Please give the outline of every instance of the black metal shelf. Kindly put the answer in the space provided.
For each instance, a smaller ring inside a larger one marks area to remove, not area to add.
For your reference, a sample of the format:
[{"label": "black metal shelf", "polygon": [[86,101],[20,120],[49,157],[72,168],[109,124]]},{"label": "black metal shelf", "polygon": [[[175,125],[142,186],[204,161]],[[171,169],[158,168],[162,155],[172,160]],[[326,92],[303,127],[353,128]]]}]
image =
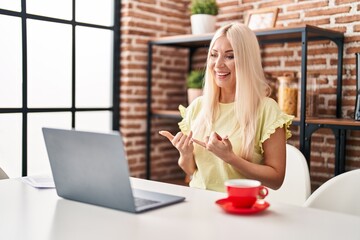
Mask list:
[{"label": "black metal shelf", "polygon": [[345,172],[345,158],[346,134],[347,130],[360,130],[360,121],[356,121],[352,119],[330,118],[315,118],[306,120],[305,139],[306,139],[305,144],[305,157],[310,160],[311,142],[311,137],[313,133],[317,130],[321,128],[327,128],[332,130],[335,137],[335,169],[334,171],[335,175],[341,174],[341,173]]},{"label": "black metal shelf", "polygon": [[[298,125],[300,134],[299,140],[300,142],[300,151],[306,156],[309,164],[310,156],[310,150],[311,134],[305,134],[306,127],[311,126],[306,124],[306,117],[305,113],[306,99],[307,63],[307,51],[308,43],[314,41],[328,40],[334,42],[338,47],[337,80],[336,117],[341,119],[342,79],[343,51],[344,37],[343,33],[310,25],[304,25],[302,26],[266,29],[255,32],[260,45],[277,43],[300,42],[301,43],[301,90],[300,117],[294,121],[294,125]],[[172,115],[168,116],[164,114],[153,112],[151,106],[152,92],[151,88],[152,84],[152,52],[154,46],[165,46],[181,48],[188,48],[192,51],[197,48],[208,47],[214,33],[198,35],[182,35],[165,37],[154,39],[148,42],[148,65],[147,69],[148,73],[147,80],[147,130],[146,134],[147,142],[146,158],[147,168],[147,178],[150,179],[151,175],[150,163],[151,159],[150,153],[151,145],[151,121],[152,117],[175,117]],[[339,163],[341,161],[337,159]]]},{"label": "black metal shelf", "polygon": [[[339,39],[343,39],[343,34],[339,32],[331,30],[324,29],[317,27],[309,25],[304,25],[304,26],[288,28],[278,28],[255,31],[257,37],[260,44],[282,43],[291,42],[301,42],[303,33],[307,31],[307,40],[310,41],[329,40],[337,42]],[[204,47],[208,46],[214,34],[215,33],[207,33],[209,34],[191,35],[180,35],[164,37],[151,40],[149,44],[153,45],[157,45],[189,48]]]}]

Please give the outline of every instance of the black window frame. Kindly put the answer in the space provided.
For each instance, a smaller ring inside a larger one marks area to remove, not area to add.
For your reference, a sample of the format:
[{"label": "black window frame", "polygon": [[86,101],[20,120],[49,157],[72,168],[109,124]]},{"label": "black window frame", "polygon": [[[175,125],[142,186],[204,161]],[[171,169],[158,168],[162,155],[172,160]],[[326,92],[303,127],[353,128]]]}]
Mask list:
[{"label": "black window frame", "polygon": [[[108,111],[112,112],[112,130],[118,131],[120,118],[119,113],[120,98],[119,94],[120,70],[120,16],[121,0],[114,0],[114,10],[113,14],[114,20],[113,26],[105,26],[75,21],[76,5],[76,0],[72,0],[72,20],[67,20],[26,13],[26,0],[21,0],[21,10],[20,12],[3,9],[0,8],[0,15],[13,16],[21,18],[22,44],[22,108],[0,108],[0,114],[15,113],[22,113],[22,167],[21,176],[27,176],[28,160],[27,145],[28,141],[27,136],[28,124],[27,113],[71,112],[71,127],[75,129],[75,118],[77,112],[100,111]],[[71,85],[72,83],[71,103],[71,107],[67,108],[29,108],[27,101],[27,86],[28,82],[27,75],[27,19],[38,20],[49,22],[67,24],[72,26],[72,55],[71,60],[72,68]],[[113,31],[113,86],[112,107],[106,108],[77,108],[75,104],[76,94],[75,90],[76,78],[76,64],[75,60],[76,46],[75,30],[76,26],[80,26],[98,29],[105,29]]]}]

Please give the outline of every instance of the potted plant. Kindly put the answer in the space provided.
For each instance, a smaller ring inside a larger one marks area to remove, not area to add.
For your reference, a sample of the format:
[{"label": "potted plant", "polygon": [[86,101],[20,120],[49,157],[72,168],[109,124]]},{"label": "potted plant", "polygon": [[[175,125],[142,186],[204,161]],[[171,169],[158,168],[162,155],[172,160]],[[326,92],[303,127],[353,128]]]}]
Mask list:
[{"label": "potted plant", "polygon": [[197,70],[193,70],[188,74],[187,79],[187,90],[188,104],[189,104],[197,97],[202,95],[202,91],[204,76],[204,71]]},{"label": "potted plant", "polygon": [[190,7],[191,17],[191,25],[192,33],[195,34],[201,34],[205,33],[214,32],[215,30],[216,16],[218,13],[219,8],[216,2],[216,0],[192,0],[191,3]]}]

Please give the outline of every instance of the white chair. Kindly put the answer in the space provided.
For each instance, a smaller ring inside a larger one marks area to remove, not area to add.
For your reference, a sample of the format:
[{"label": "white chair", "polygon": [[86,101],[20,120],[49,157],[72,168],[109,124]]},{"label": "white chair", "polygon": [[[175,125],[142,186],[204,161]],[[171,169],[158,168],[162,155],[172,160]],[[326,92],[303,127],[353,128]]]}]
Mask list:
[{"label": "white chair", "polygon": [[307,162],[303,154],[295,147],[286,143],[286,169],[284,181],[281,187],[277,190],[269,189],[269,193],[265,200],[269,201],[273,201],[291,204],[302,206],[308,197],[310,196],[311,190],[310,176],[308,167]]},{"label": "white chair", "polygon": [[308,207],[321,209],[339,212],[351,214],[355,215],[360,216],[360,169],[349,171],[334,177],[327,181],[316,190],[311,195],[304,204],[305,207]]},{"label": "white chair", "polygon": [[1,169],[3,168],[0,168],[0,180],[4,179],[8,179],[9,178],[7,174]]}]

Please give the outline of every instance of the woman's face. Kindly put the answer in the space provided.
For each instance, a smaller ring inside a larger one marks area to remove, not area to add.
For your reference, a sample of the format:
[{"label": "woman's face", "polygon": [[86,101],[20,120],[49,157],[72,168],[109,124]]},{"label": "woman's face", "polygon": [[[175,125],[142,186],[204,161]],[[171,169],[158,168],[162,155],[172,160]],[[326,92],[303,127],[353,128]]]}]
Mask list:
[{"label": "woman's face", "polygon": [[216,40],[212,49],[210,53],[210,68],[213,72],[217,86],[225,90],[231,90],[231,92],[235,92],[236,79],[235,72],[235,63],[233,50],[230,43],[226,37],[222,36]]}]

